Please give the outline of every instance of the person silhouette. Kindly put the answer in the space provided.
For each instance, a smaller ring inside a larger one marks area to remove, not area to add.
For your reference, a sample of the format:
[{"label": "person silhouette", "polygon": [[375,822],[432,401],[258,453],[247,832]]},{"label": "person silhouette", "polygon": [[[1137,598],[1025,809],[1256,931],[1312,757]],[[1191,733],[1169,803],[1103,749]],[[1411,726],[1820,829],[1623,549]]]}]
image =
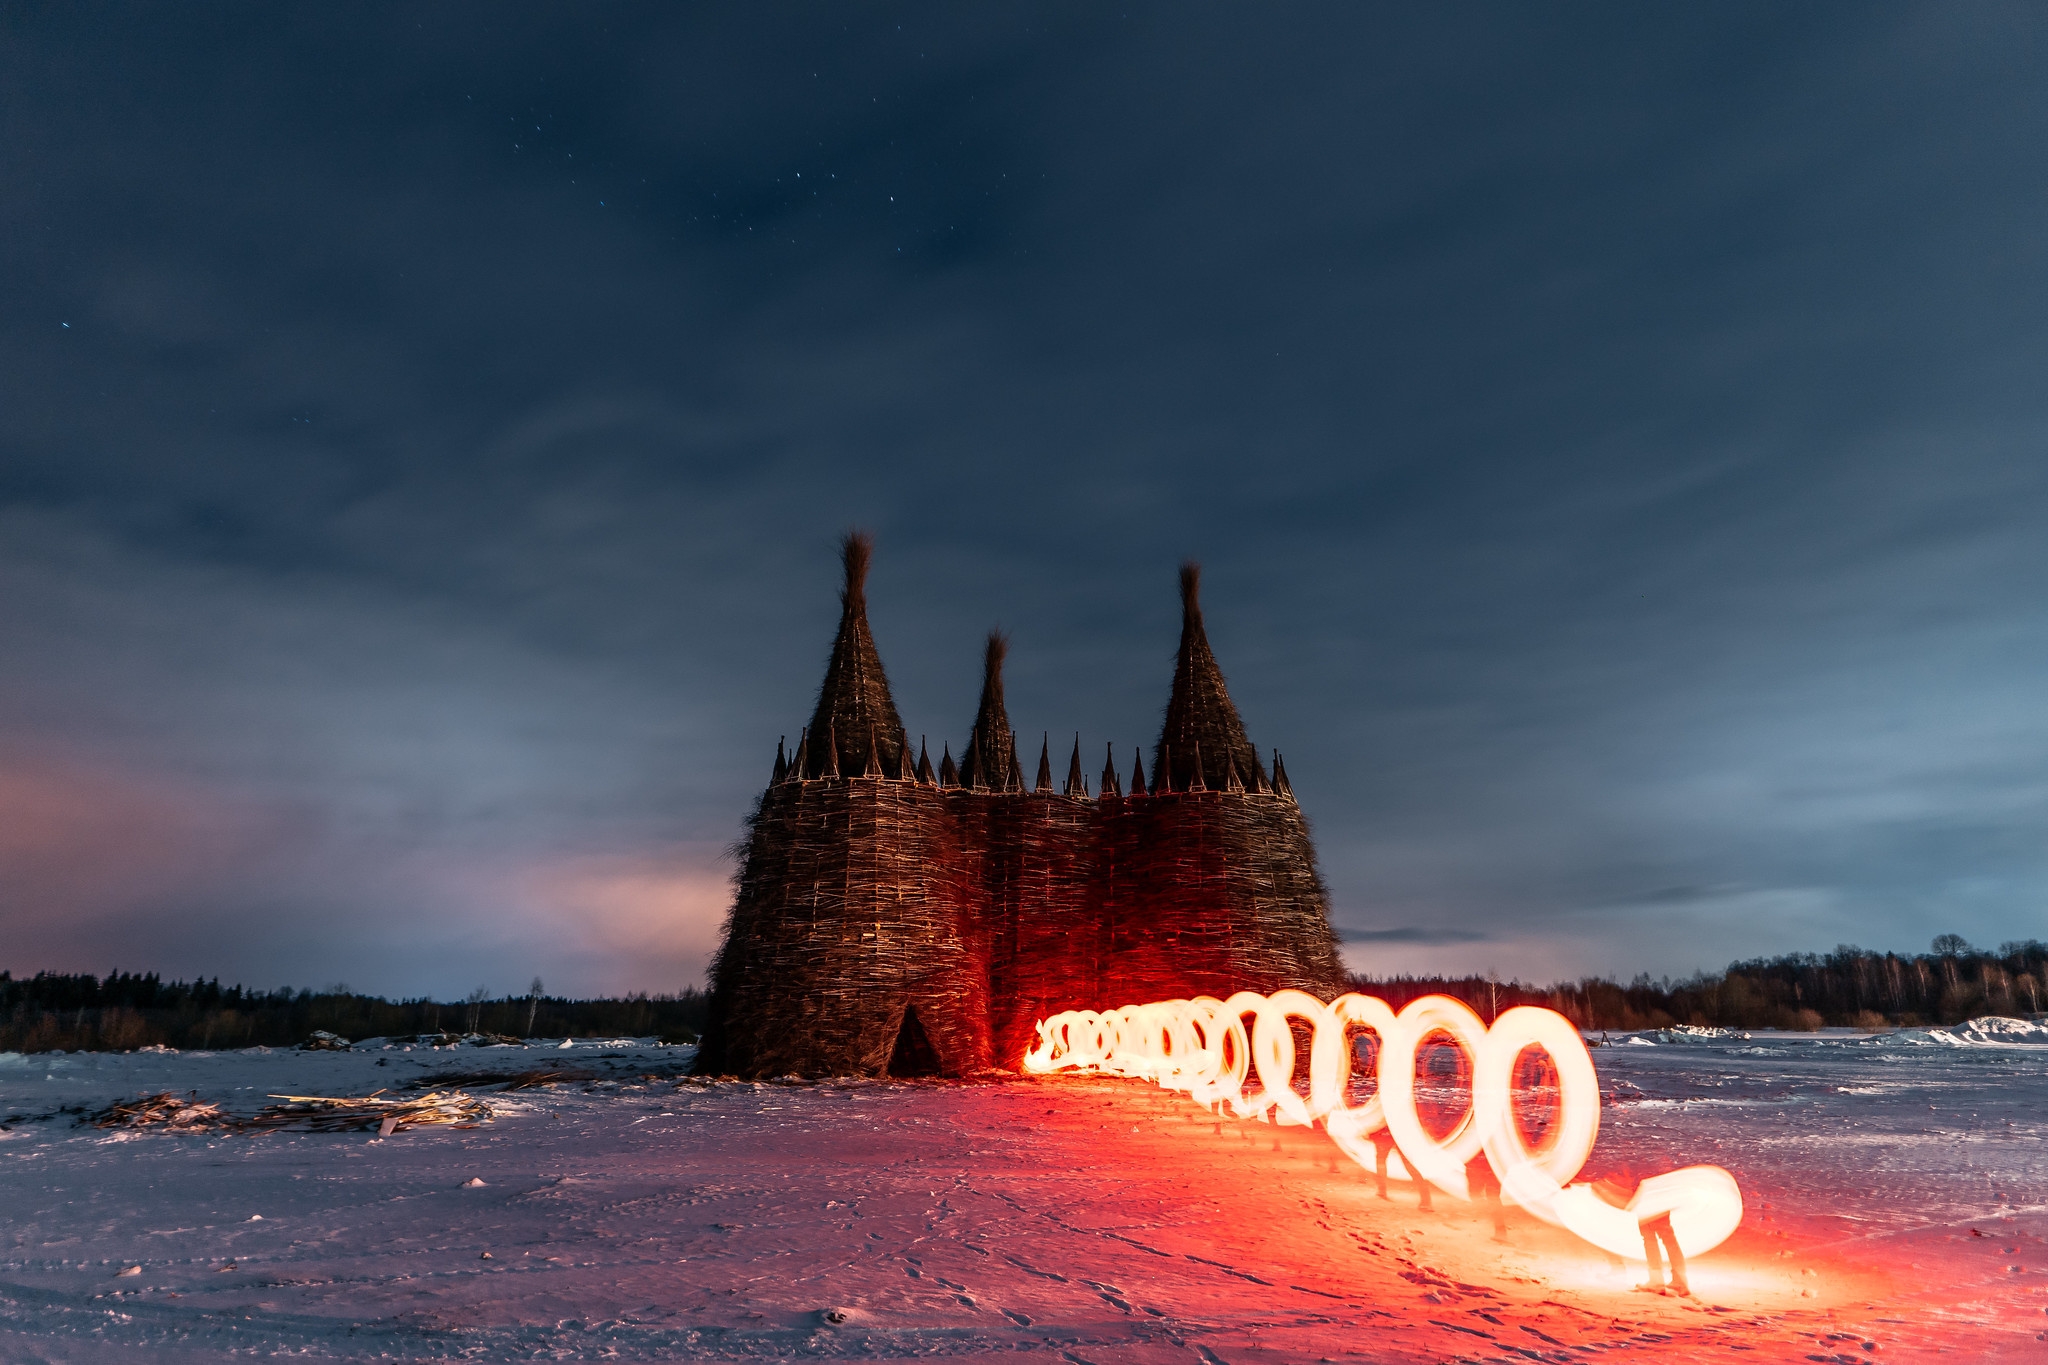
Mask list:
[{"label": "person silhouette", "polygon": [[1370,1134],[1375,1154],[1374,1172],[1377,1198],[1389,1201],[1387,1165],[1389,1155],[1396,1146],[1390,1132],[1383,1125]]},{"label": "person silhouette", "polygon": [[[1390,1154],[1398,1149],[1391,1132],[1384,1126],[1374,1130],[1371,1137],[1375,1152],[1375,1177],[1377,1198],[1388,1200],[1388,1163]],[[1433,1211],[1431,1185],[1413,1169],[1412,1163],[1403,1162],[1408,1167],[1409,1177],[1419,1190],[1419,1211]]]},{"label": "person silhouette", "polygon": [[1482,1150],[1469,1161],[1465,1169],[1468,1191],[1475,1200],[1483,1200],[1490,1207],[1495,1241],[1506,1241],[1506,1224],[1501,1183]]},{"label": "person silhouette", "polygon": [[[1672,1226],[1670,1209],[1641,1204],[1638,1198],[1640,1181],[1625,1165],[1613,1174],[1593,1182],[1592,1188],[1595,1195],[1611,1206],[1635,1214],[1643,1243],[1647,1272],[1646,1282],[1636,1287],[1638,1291],[1686,1297],[1690,1296],[1683,1254]],[[1668,1282],[1664,1267],[1667,1260],[1669,1265]]]},{"label": "person silhouette", "polygon": [[[1674,1231],[1670,1213],[1666,1211],[1640,1223],[1648,1268],[1648,1288],[1680,1297],[1690,1297],[1683,1255]],[[1670,1269],[1668,1286],[1660,1287],[1656,1284],[1661,1271],[1658,1261],[1658,1248],[1660,1241],[1667,1253]]]}]

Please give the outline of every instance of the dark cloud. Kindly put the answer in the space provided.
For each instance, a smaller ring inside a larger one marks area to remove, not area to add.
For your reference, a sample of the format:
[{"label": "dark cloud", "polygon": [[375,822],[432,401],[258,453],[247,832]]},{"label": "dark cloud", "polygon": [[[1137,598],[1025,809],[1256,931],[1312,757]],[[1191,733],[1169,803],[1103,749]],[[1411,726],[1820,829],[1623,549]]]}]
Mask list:
[{"label": "dark cloud", "polygon": [[722,848],[814,690],[835,614],[831,537],[854,521],[875,529],[874,626],[911,729],[957,741],[971,716],[979,631],[1010,628],[1016,724],[1131,747],[1156,730],[1176,629],[1173,565],[1205,559],[1211,631],[1255,741],[1284,748],[1319,838],[1353,960],[1392,969],[1682,971],[1764,951],[2033,933],[2048,884],[2044,629],[2043,242],[2039,12],[1831,7],[1138,10],[354,8],[335,12],[70,6],[11,18],[0,52],[0,232],[0,789],[13,811],[0,906],[15,968],[137,965],[410,991],[524,983],[655,988],[697,972],[719,910]]}]

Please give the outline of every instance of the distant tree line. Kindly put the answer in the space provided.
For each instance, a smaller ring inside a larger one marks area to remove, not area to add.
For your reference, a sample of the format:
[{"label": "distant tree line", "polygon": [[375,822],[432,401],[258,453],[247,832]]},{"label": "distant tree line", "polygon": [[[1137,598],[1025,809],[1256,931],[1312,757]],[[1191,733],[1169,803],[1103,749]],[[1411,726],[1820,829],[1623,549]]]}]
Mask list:
[{"label": "distant tree line", "polygon": [[1536,1005],[1558,1010],[1586,1030],[1629,1030],[1687,1025],[1750,1028],[1810,1029],[1827,1026],[1873,1028],[1958,1023],[1983,1015],[2034,1015],[2048,1008],[2048,944],[2033,939],[2003,943],[1995,952],[1976,949],[1955,934],[1936,937],[1928,954],[1879,953],[1844,944],[1829,954],[1800,954],[1736,962],[1722,973],[1656,981],[1642,974],[1627,985],[1594,977],[1544,988],[1486,978],[1352,978],[1354,989],[1379,996],[1397,1007],[1418,996],[1435,993],[1459,997],[1486,1019],[1516,1005]]},{"label": "distant tree line", "polygon": [[670,1041],[694,1041],[706,1014],[707,996],[696,990],[608,999],[571,1000],[545,994],[536,979],[525,995],[494,996],[480,988],[458,1003],[419,999],[393,1001],[335,986],[321,991],[285,988],[266,992],[204,980],[164,982],[156,973],[107,975],[41,973],[19,980],[0,970],[0,1052],[122,1050],[161,1044],[183,1050],[299,1045],[319,1030],[353,1041],[371,1037],[484,1034],[506,1037],[660,1037]]},{"label": "distant tree line", "polygon": [[[183,1050],[298,1045],[318,1030],[348,1038],[481,1034],[508,1037],[647,1037],[692,1042],[703,1027],[709,1001],[703,991],[575,1001],[544,994],[537,979],[524,995],[492,996],[480,988],[461,1001],[389,1000],[336,987],[262,992],[209,980],[163,982],[157,974],[39,974],[19,980],[0,970],[0,1052],[122,1050],[162,1044]],[[1686,1025],[1744,1028],[1884,1027],[1958,1023],[1985,1014],[2032,1015],[2048,1007],[2048,945],[2036,939],[2004,943],[1995,952],[1975,949],[1956,935],[1942,935],[1925,955],[1877,953],[1846,945],[1834,951],[1737,962],[1723,972],[1676,981],[1639,976],[1626,985],[1598,977],[1544,987],[1487,978],[1352,977],[1352,988],[1384,998],[1397,1008],[1422,994],[1447,994],[1463,1000],[1487,1020],[1519,1004],[1559,1010],[1585,1030],[1626,1030]]]}]

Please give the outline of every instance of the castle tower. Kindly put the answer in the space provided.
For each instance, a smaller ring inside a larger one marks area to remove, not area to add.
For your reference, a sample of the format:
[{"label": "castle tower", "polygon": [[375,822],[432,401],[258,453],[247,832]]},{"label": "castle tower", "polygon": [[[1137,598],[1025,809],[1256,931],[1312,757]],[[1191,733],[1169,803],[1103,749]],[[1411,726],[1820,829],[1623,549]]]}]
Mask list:
[{"label": "castle tower", "polygon": [[1276,792],[1252,748],[1209,643],[1199,601],[1200,566],[1190,563],[1181,567],[1182,629],[1171,691],[1155,753],[1150,796],[1105,802],[1097,838],[1100,916],[1107,929],[1110,975],[1105,994],[1119,1003],[1297,987],[1329,997],[1344,990],[1345,978],[1307,825],[1290,791]]},{"label": "castle tower", "polygon": [[841,623],[806,741],[784,779],[765,790],[753,816],[725,938],[712,969],[710,1015],[695,1069],[708,1075],[972,1074],[990,1066],[986,951],[976,862],[962,846],[944,794],[906,765],[902,730],[866,619],[864,584],[870,544],[857,535],[847,537]]}]

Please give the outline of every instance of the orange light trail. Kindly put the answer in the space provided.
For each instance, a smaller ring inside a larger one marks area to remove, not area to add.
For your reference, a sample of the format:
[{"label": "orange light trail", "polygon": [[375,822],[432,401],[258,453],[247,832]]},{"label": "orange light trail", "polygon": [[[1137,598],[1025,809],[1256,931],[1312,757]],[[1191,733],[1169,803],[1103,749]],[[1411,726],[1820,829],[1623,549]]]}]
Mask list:
[{"label": "orange light trail", "polygon": [[[1600,1094],[1597,1072],[1577,1028],[1555,1011],[1525,1006],[1503,1012],[1490,1028],[1463,1002],[1444,996],[1421,996],[1396,1013],[1379,998],[1350,993],[1327,1003],[1299,990],[1137,1004],[1105,1012],[1067,1011],[1041,1021],[1023,1068],[1034,1075],[1066,1070],[1148,1079],[1239,1118],[1323,1128],[1346,1156],[1371,1170],[1374,1166],[1373,1133],[1384,1127],[1408,1170],[1449,1196],[1470,1201],[1466,1167],[1482,1151],[1501,1184],[1501,1198],[1621,1258],[1644,1260],[1642,1225],[1667,1215],[1680,1247],[1688,1258],[1720,1246],[1743,1220],[1742,1196],[1732,1174],[1717,1166],[1696,1165],[1645,1178],[1625,1205],[1616,1205],[1576,1178],[1592,1152],[1599,1125]],[[1420,1047],[1435,1034],[1449,1037],[1471,1063],[1470,1107],[1442,1137],[1429,1133],[1416,1108],[1416,1064]],[[1557,1115],[1539,1143],[1531,1147],[1515,1115],[1515,1065],[1530,1048],[1547,1055],[1557,1075]],[[1357,1029],[1378,1035],[1377,1091],[1359,1104],[1349,1098]],[[1304,1077],[1290,1018],[1309,1025],[1312,1044]]]}]

